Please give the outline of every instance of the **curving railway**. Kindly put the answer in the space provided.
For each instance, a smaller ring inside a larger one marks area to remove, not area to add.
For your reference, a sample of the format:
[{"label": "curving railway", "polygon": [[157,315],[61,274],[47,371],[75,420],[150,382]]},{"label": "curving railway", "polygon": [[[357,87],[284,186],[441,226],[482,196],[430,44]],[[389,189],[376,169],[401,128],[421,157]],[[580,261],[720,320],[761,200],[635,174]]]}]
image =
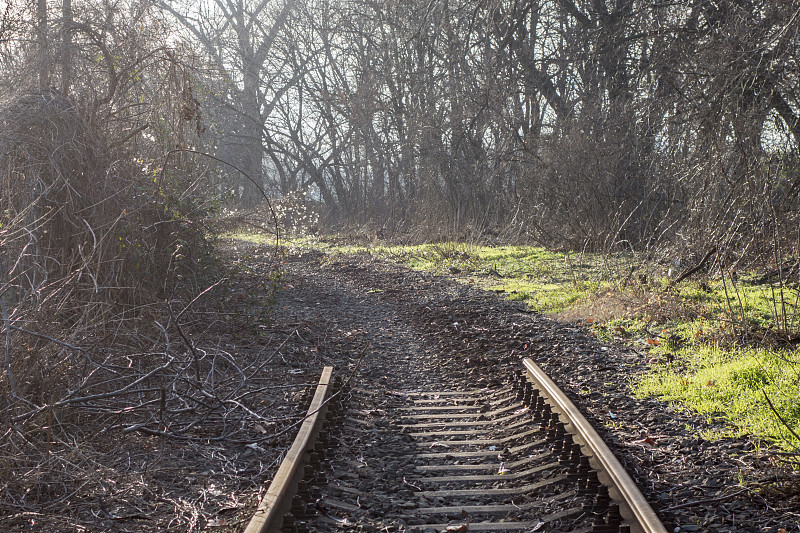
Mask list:
[{"label": "curving railway", "polygon": [[506,384],[491,388],[475,388],[466,383],[462,390],[439,389],[431,379],[422,387],[390,387],[384,378],[380,383],[336,384],[332,378],[333,369],[327,366],[309,400],[308,413],[293,444],[244,533],[287,532],[420,532],[501,531],[599,533],[663,533],[667,531],[627,473],[577,408],[532,360],[526,359]]}]

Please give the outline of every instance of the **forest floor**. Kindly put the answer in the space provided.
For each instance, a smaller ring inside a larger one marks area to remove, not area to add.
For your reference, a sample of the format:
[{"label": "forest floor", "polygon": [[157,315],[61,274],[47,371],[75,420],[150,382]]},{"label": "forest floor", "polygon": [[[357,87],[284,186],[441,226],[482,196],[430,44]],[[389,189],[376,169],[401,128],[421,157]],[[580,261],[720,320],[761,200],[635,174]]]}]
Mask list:
[{"label": "forest floor", "polygon": [[[274,279],[275,262],[272,246],[233,240],[222,241],[220,249],[241,266],[230,283],[225,301],[207,305],[218,325],[194,324],[196,343],[224,347],[257,385],[248,397],[250,409],[268,404],[269,419],[241,417],[235,439],[216,441],[180,440],[129,433],[105,440],[105,449],[97,443],[90,461],[82,447],[71,460],[80,465],[84,481],[72,496],[49,505],[0,508],[0,531],[241,531],[294,435],[301,392],[312,385],[325,365],[333,365],[338,375],[349,376],[359,359],[363,368],[380,369],[388,358],[400,358],[412,351],[471,374],[479,385],[498,385],[527,357],[535,359],[576,403],[622,461],[671,531],[760,532],[800,532],[800,475],[781,466],[780,456],[746,437],[708,441],[701,437],[721,423],[683,411],[659,400],[636,398],[631,386],[647,370],[647,352],[599,340],[584,327],[532,313],[522,302],[509,302],[496,293],[448,277],[410,270],[368,254],[330,255],[311,248],[291,248],[281,251],[281,277]],[[265,286],[276,282],[276,298]]]}]

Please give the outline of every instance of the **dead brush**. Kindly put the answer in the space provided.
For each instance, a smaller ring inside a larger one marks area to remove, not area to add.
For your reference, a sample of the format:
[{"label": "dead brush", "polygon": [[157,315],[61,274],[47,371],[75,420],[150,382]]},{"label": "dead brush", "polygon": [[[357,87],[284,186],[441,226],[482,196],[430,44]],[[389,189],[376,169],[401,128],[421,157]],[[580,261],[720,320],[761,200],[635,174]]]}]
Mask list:
[{"label": "dead brush", "polygon": [[270,235],[289,237],[314,236],[320,231],[320,206],[318,202],[307,199],[305,191],[293,191],[283,197],[270,201],[266,199],[257,206],[247,209],[229,209],[224,212],[220,222],[223,227],[231,231],[244,230]]},{"label": "dead brush", "polygon": [[305,191],[294,191],[274,202],[273,207],[281,233],[292,237],[317,234],[319,230],[320,216],[320,207],[318,203],[307,199]]},{"label": "dead brush", "polygon": [[0,514],[32,517],[104,490],[97,471],[107,460],[100,455],[110,434],[159,435],[185,441],[219,438],[242,427],[241,418],[259,415],[243,391],[255,370],[239,366],[231,354],[218,347],[205,347],[191,338],[191,304],[220,282],[211,280],[200,258],[206,245],[201,219],[182,216],[167,180],[154,189],[152,176],[144,174],[133,157],[120,157],[107,149],[102,131],[87,121],[73,102],[54,92],[23,93],[0,103],[0,360],[2,367],[0,379]]}]

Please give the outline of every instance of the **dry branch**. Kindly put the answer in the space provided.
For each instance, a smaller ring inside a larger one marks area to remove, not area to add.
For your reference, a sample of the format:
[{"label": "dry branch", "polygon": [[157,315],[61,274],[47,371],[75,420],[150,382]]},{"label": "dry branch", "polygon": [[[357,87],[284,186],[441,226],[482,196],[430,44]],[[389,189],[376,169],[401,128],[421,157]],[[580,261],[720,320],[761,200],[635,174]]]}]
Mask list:
[{"label": "dry branch", "polygon": [[671,287],[675,285],[704,268],[712,256],[717,252],[717,246],[713,246],[705,255],[698,264],[692,267],[688,268],[673,281],[668,285]]}]

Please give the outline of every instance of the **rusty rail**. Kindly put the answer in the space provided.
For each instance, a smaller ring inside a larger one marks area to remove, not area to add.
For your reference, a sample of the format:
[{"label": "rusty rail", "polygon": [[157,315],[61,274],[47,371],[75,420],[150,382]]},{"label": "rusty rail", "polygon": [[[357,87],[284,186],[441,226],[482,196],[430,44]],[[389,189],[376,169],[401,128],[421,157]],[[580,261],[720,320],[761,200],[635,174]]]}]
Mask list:
[{"label": "rusty rail", "polygon": [[304,475],[304,468],[307,461],[307,452],[314,446],[315,440],[324,420],[332,382],[332,367],[325,367],[321,376],[306,416],[291,447],[287,453],[257,509],[243,533],[276,533],[281,531],[285,514],[290,510],[293,498]]},{"label": "rusty rail", "polygon": [[619,513],[626,523],[621,525],[619,531],[629,531],[633,533],[666,533],[666,529],[624,468],[586,419],[569,399],[533,360],[527,358],[522,361],[528,376],[533,385],[532,390],[526,394],[540,395],[561,418],[566,430],[571,434],[574,442],[582,448],[580,452],[589,457],[589,462],[597,473],[598,480],[608,488],[609,494],[619,507]]},{"label": "rusty rail", "polygon": [[[516,376],[514,387],[518,399],[529,407],[534,420],[547,430],[545,441],[552,443],[548,454],[559,454],[558,463],[567,466],[561,477],[550,478],[544,483],[567,479],[577,483],[578,494],[584,495],[584,505],[560,511],[560,515],[568,513],[588,515],[592,525],[579,531],[627,533],[666,533],[666,529],[618,460],[577,408],[535,362],[526,358],[523,362],[524,372]],[[300,484],[300,494],[310,497],[300,480],[320,465],[318,454],[326,441],[325,434],[319,436],[321,442],[316,444],[317,452],[313,449],[325,417],[332,388],[332,367],[325,367],[304,421],[292,446],[287,453],[265,495],[244,533],[279,533],[283,531],[297,531],[308,517],[308,508],[297,493]],[[412,419],[429,417],[431,421],[413,424],[407,427],[426,428],[418,435],[427,436],[428,426],[435,426],[434,437],[443,431],[441,425],[457,427],[487,423],[467,420],[471,413],[460,413],[463,406],[457,406],[459,413],[416,414],[420,407],[407,408],[412,414],[406,416]],[[451,509],[435,507],[416,509],[417,514],[437,514]],[[533,523],[503,523],[507,530],[528,529]],[[504,511],[507,506],[487,504],[479,507],[487,512]],[[480,526],[495,527],[495,522],[473,524],[470,529],[482,530]],[[434,493],[451,495],[473,491],[443,490]],[[446,482],[459,479],[460,472],[440,478]],[[511,407],[505,407],[496,412],[503,415]],[[425,409],[454,409],[450,407],[425,407]],[[464,430],[451,430],[455,434],[463,434]],[[441,480],[435,476],[422,479]],[[467,478],[484,476],[467,474]],[[521,488],[504,489],[517,492]]]}]

